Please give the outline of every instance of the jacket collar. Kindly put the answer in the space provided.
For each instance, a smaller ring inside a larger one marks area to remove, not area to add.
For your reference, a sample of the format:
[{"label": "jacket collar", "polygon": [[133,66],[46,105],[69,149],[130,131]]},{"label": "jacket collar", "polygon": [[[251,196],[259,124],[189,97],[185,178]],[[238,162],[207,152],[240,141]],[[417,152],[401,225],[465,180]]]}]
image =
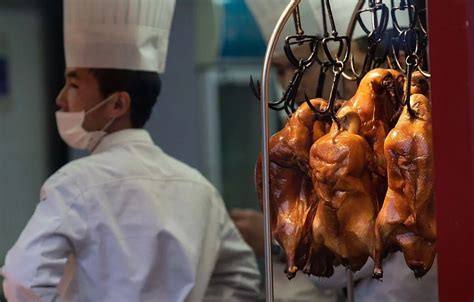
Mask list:
[{"label": "jacket collar", "polygon": [[111,148],[116,145],[124,145],[132,143],[137,143],[154,144],[152,139],[150,135],[147,130],[141,129],[125,129],[115,132],[111,133],[105,136],[100,142],[92,153],[95,154],[103,152]]}]

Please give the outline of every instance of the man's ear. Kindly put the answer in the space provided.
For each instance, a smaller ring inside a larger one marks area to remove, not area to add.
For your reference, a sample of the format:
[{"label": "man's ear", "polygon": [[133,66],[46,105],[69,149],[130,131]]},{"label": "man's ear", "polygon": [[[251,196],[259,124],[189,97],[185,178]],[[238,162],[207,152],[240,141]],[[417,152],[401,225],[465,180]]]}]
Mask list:
[{"label": "man's ear", "polygon": [[112,112],[112,117],[114,118],[118,118],[124,115],[130,111],[131,107],[131,98],[128,92],[118,92],[115,94],[117,94],[114,100],[113,99]]}]

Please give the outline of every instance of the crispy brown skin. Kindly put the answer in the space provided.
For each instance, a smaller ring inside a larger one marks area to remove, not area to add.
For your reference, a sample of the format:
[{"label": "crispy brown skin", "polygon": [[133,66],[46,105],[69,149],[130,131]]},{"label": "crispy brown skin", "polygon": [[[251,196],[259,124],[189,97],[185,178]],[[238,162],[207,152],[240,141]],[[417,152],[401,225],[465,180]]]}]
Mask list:
[{"label": "crispy brown skin", "polygon": [[[313,191],[311,180],[308,174],[308,154],[313,141],[325,133],[327,126],[322,122],[315,120],[315,116],[308,105],[304,103],[298,109],[289,119],[285,127],[270,138],[269,147],[270,169],[269,173],[270,185],[270,207],[273,238],[280,244],[285,251],[287,258],[287,276],[292,279],[298,270],[302,268],[305,272],[320,276],[328,276],[332,274],[332,258],[328,255],[312,255],[310,250],[311,244],[311,224],[316,211],[317,199]],[[255,170],[255,177],[257,194],[262,208],[262,158],[261,153],[257,160]],[[316,108],[324,109],[327,103],[321,99],[312,99],[312,103]],[[326,261],[325,257],[329,257]]]},{"label": "crispy brown skin", "polygon": [[373,152],[373,157],[369,166],[375,184],[380,205],[385,195],[387,186],[386,181],[386,164],[383,147],[385,138],[392,127],[392,120],[399,110],[400,106],[400,99],[403,93],[404,76],[397,71],[388,69],[373,69],[367,73],[361,82],[355,94],[343,107],[350,107],[359,114],[361,121],[361,127],[360,134],[365,138]]},{"label": "crispy brown skin", "polygon": [[[308,170],[308,158],[309,150],[314,140],[313,133],[313,129],[315,126],[316,119],[315,115],[307,104],[303,102],[288,120],[284,128],[273,135],[270,139],[269,150],[270,160],[278,164],[283,167],[288,167],[297,168],[306,173]],[[322,99],[314,99],[310,101],[317,108],[325,108],[327,102]]]},{"label": "crispy brown skin", "polygon": [[[319,200],[317,211],[313,224],[313,249],[317,251],[324,247],[334,253],[340,262],[354,271],[360,270],[366,262],[368,257],[373,255],[374,237],[374,226],[378,208],[375,191],[368,166],[372,154],[369,146],[363,137],[358,134],[358,129],[354,132],[343,128],[339,130],[334,125],[330,132],[314,143],[310,152],[310,163],[313,184]],[[353,114],[357,114],[350,110]]]},{"label": "crispy brown skin", "polygon": [[376,244],[374,277],[379,278],[383,276],[382,265],[382,259],[387,252],[400,249],[404,254],[407,265],[414,271],[416,277],[421,277],[427,273],[433,264],[436,251],[436,231],[433,192],[433,156],[431,118],[431,107],[428,99],[419,93],[411,96],[412,107],[417,114],[418,118],[411,118],[405,108],[395,128],[390,132],[385,141],[385,156],[387,160],[388,176],[388,189],[383,206],[377,218],[376,225]]},{"label": "crispy brown skin", "polygon": [[412,75],[410,91],[412,95],[415,94],[422,94],[429,99],[430,95],[430,92],[429,81],[421,72],[417,71],[414,71]]}]

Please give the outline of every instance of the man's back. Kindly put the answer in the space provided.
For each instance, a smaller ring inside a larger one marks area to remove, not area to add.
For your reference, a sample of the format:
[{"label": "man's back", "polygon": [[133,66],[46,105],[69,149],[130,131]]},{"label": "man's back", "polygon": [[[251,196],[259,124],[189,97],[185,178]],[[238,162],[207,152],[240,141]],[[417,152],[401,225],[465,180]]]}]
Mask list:
[{"label": "man's back", "polygon": [[[198,301],[213,294],[241,300],[251,299],[258,289],[259,277],[253,256],[230,221],[218,193],[199,173],[167,155],[154,145],[145,130],[125,130],[106,136],[92,156],[71,163],[60,170],[45,183],[43,191],[46,200],[41,202],[35,215],[22,235],[24,241],[34,229],[46,228],[63,238],[64,242],[58,238],[51,239],[52,249],[57,256],[58,245],[69,245],[76,257],[74,278],[66,290],[67,302],[74,298],[78,301]],[[40,281],[42,274],[46,274],[46,280],[51,278],[57,258],[47,253],[36,266],[39,273],[36,278]],[[38,253],[45,246],[34,243],[37,238],[32,238],[29,251],[20,248],[18,258],[24,261]],[[48,225],[36,218],[52,217],[56,224]],[[9,256],[15,260],[18,247],[15,246]],[[48,212],[39,210],[43,206],[52,208]],[[23,276],[15,280],[22,280]]]}]

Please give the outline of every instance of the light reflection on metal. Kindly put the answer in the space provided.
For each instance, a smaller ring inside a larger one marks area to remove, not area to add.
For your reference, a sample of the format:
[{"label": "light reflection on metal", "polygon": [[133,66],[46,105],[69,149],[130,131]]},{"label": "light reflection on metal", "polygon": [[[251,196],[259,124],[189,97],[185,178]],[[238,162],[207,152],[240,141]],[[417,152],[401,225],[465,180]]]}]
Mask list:
[{"label": "light reflection on metal", "polygon": [[269,195],[269,152],[268,148],[269,136],[269,132],[268,115],[269,111],[268,102],[268,88],[271,63],[277,44],[285,25],[298,6],[301,0],[291,0],[280,17],[270,38],[268,46],[266,51],[262,73],[261,86],[261,106],[262,140],[262,151],[263,159],[262,163],[263,197],[264,227],[265,249],[265,281],[266,301],[274,302],[273,285],[273,272],[271,246],[272,241],[271,234],[270,200]]}]

